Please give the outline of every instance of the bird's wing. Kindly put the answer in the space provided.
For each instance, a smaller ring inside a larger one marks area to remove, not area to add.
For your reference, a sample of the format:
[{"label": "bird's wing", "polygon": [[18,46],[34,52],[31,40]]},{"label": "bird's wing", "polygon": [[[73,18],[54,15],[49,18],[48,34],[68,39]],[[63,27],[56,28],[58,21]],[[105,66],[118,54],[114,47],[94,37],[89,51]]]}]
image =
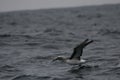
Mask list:
[{"label": "bird's wing", "polygon": [[75,47],[71,56],[69,59],[75,59],[80,60],[80,56],[81,57],[83,52],[83,48],[87,46],[89,44],[93,42],[93,40],[89,41],[87,40],[89,39],[87,39],[82,42],[82,43]]}]

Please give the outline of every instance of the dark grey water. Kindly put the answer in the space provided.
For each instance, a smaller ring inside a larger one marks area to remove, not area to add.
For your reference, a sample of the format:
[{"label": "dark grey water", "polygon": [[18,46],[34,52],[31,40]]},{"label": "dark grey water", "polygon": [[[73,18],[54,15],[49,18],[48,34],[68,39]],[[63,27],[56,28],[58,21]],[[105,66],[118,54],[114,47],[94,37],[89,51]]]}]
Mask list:
[{"label": "dark grey water", "polygon": [[[43,10],[29,11],[12,12],[4,13],[0,13],[0,80],[120,80],[120,5],[109,5],[105,6],[106,5],[97,7],[96,6],[90,7],[86,7],[66,9]],[[53,58],[59,55],[61,55],[70,56],[74,47],[81,42],[87,38],[89,38],[95,40],[95,42],[84,49],[84,51],[83,58],[87,60],[87,63],[85,64],[80,68],[76,66],[72,66],[61,62],[51,62]]]}]

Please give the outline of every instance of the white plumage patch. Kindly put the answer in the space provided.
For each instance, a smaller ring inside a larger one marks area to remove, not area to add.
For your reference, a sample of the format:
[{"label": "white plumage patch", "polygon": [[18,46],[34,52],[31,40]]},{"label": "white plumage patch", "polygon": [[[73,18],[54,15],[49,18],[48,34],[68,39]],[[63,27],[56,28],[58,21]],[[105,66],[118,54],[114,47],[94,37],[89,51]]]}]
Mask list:
[{"label": "white plumage patch", "polygon": [[73,65],[78,65],[82,64],[86,62],[86,60],[80,59],[82,60],[77,60],[73,59],[69,60],[71,59],[67,59],[66,62],[67,63]]}]

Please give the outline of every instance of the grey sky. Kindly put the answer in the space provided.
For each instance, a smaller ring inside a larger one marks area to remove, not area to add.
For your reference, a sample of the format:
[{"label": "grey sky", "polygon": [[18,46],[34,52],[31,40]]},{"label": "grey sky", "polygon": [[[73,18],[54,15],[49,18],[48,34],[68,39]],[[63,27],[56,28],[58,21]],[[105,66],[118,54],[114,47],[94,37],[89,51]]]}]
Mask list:
[{"label": "grey sky", "polygon": [[78,6],[91,5],[106,4],[107,4],[111,3],[109,4],[114,3],[112,4],[116,3],[120,3],[120,0],[0,0],[0,12],[5,11],[21,10],[32,9],[36,9],[51,8],[66,7],[73,7]]}]

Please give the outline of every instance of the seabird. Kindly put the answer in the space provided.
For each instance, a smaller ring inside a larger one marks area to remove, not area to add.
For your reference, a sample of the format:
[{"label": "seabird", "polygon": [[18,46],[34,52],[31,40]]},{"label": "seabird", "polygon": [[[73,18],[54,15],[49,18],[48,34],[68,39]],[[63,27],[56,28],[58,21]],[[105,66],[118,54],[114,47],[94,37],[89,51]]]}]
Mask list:
[{"label": "seabird", "polygon": [[59,56],[52,60],[54,61],[59,60],[72,65],[81,65],[81,64],[86,62],[86,60],[83,60],[81,57],[83,53],[83,49],[89,44],[93,42],[93,40],[89,40],[87,39],[85,40],[74,48],[73,51],[72,55],[71,56],[67,58],[63,56]]}]

